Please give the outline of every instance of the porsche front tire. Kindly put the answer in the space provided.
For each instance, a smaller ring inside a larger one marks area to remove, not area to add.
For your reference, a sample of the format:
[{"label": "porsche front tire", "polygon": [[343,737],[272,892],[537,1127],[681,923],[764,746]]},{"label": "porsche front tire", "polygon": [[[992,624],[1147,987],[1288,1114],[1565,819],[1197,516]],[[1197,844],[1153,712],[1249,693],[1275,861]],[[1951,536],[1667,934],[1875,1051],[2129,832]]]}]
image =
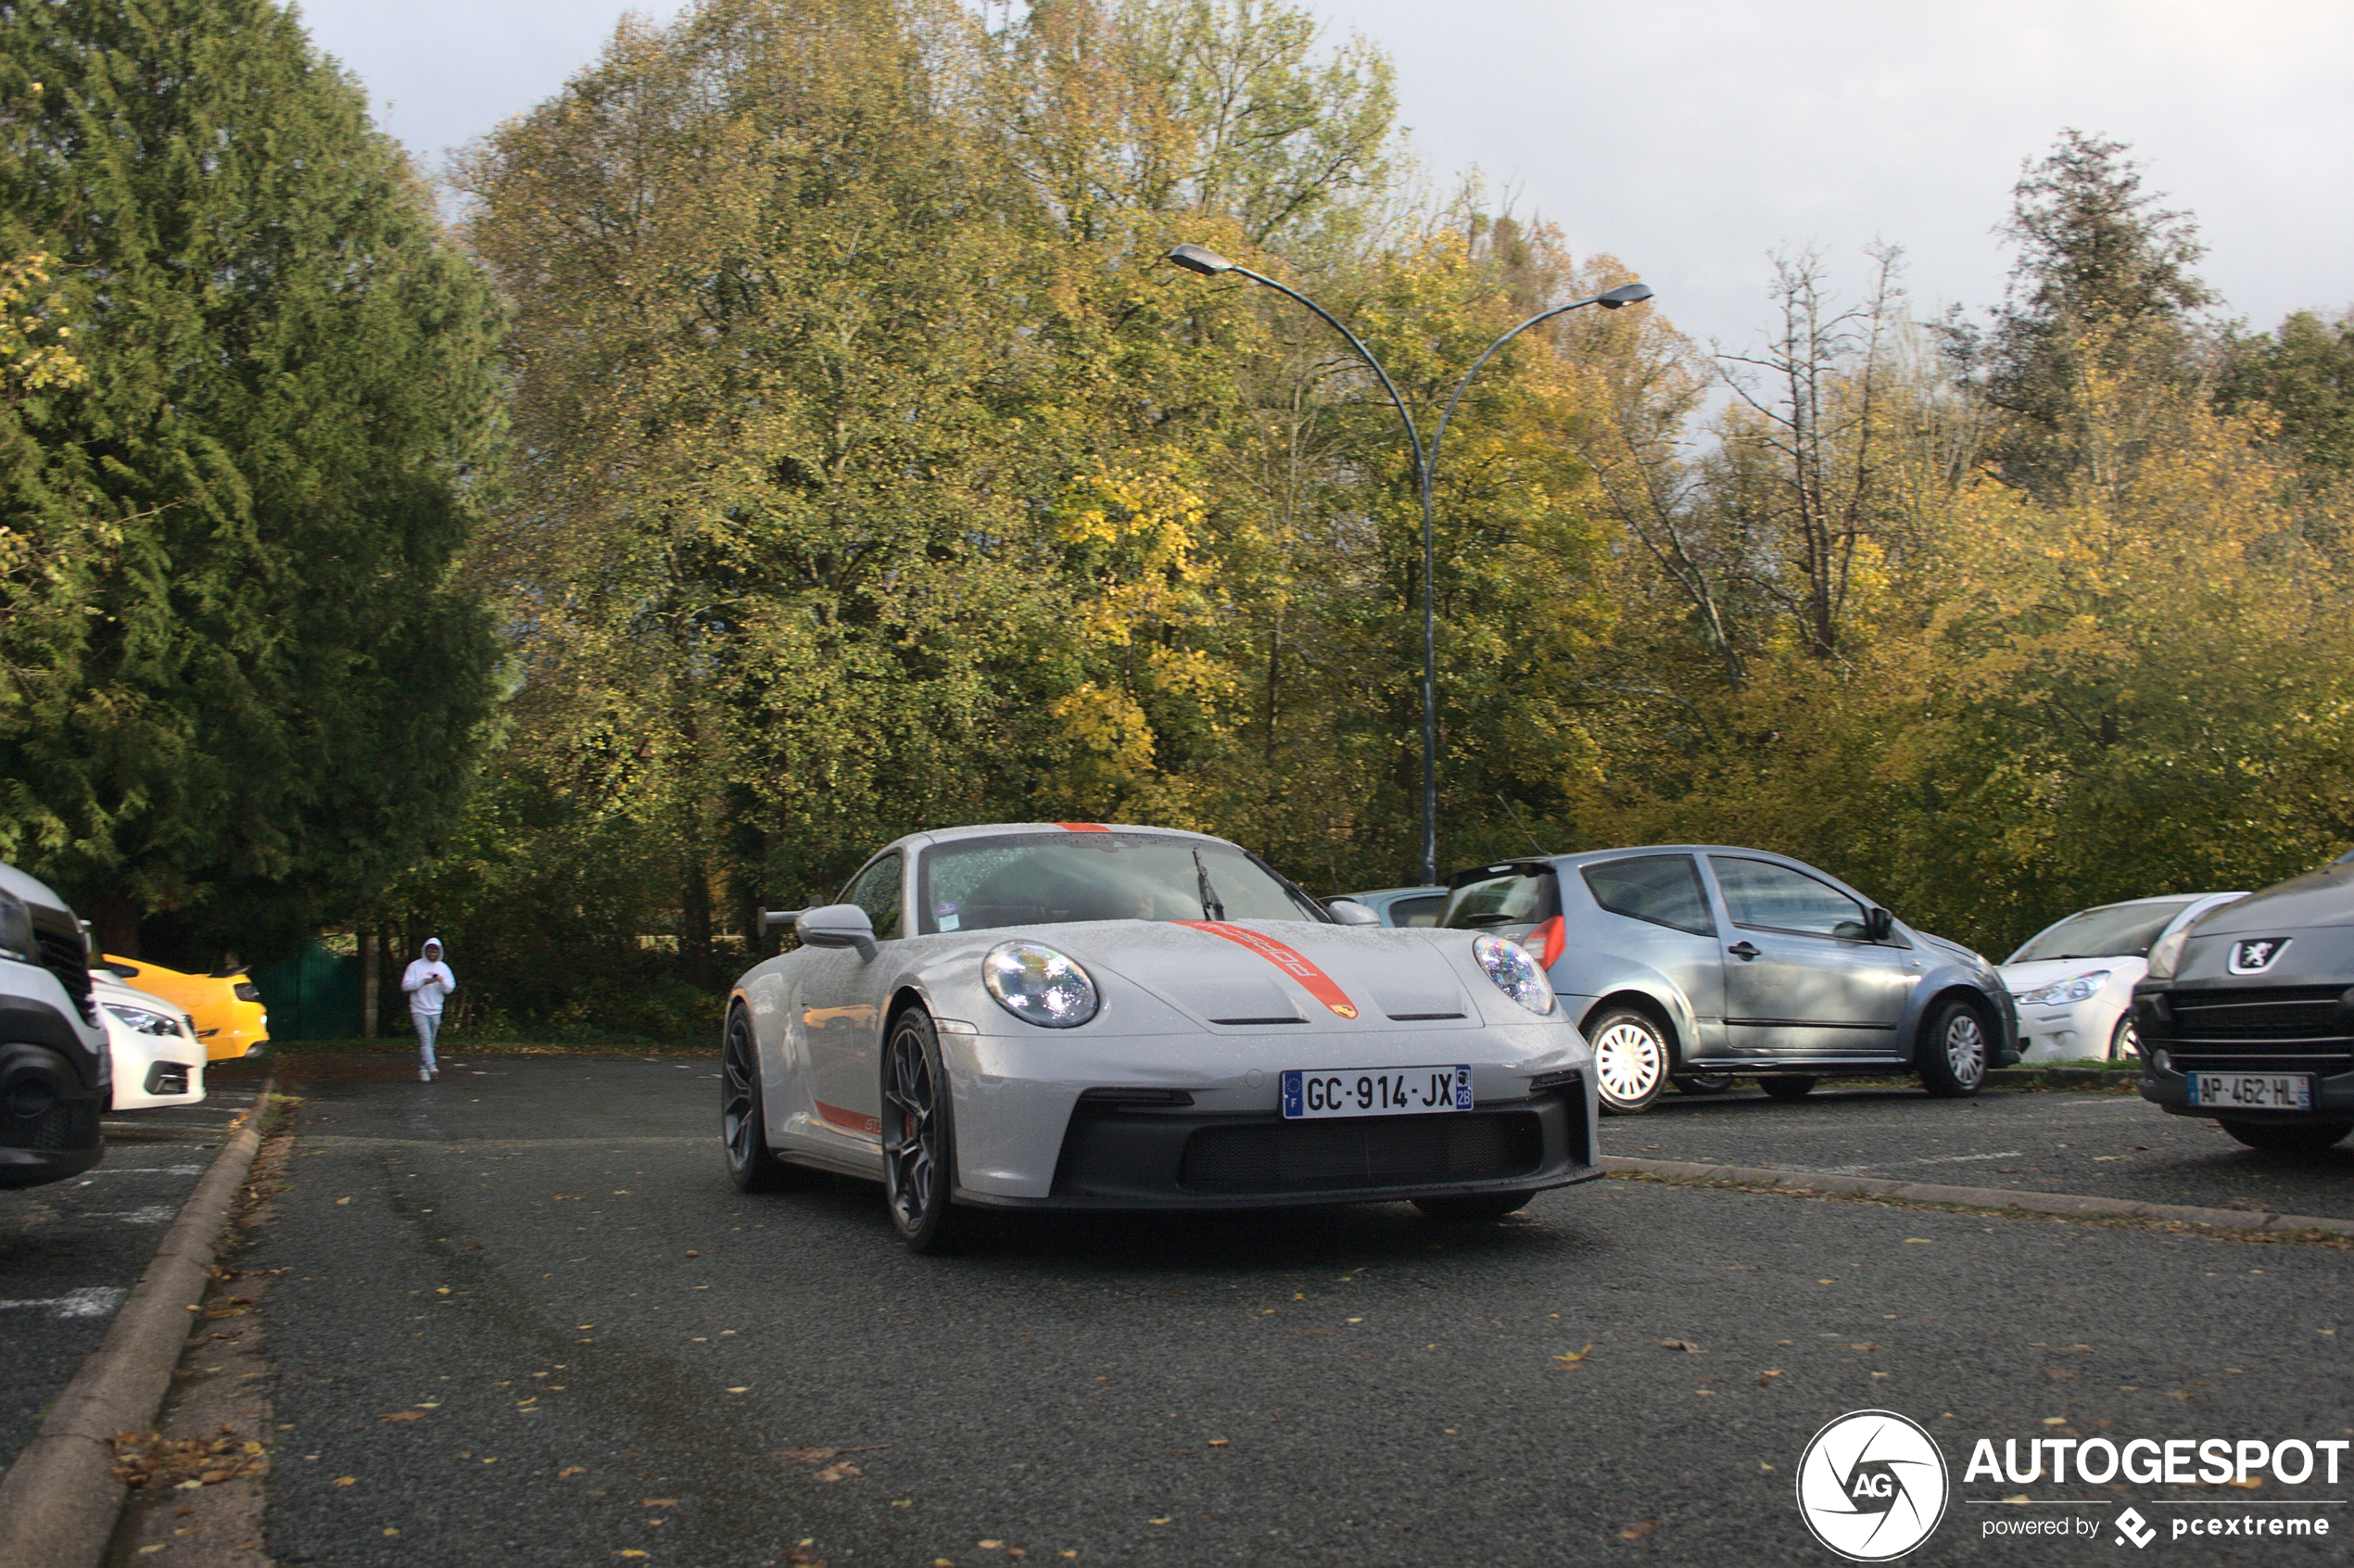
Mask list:
[{"label": "porsche front tire", "polygon": [[956,1162],[951,1097],[933,1022],[920,1006],[909,1006],[894,1019],[883,1051],[881,1095],[882,1146],[887,1206],[895,1228],[909,1249],[919,1254],[949,1250],[965,1228],[965,1217],[952,1204]]},{"label": "porsche front tire", "polygon": [[747,1192],[777,1191],[803,1183],[809,1173],[779,1158],[766,1143],[765,1106],[756,1041],[746,1012],[738,1006],[729,1012],[723,1045],[723,1076],[722,1128],[728,1178],[738,1190]]}]

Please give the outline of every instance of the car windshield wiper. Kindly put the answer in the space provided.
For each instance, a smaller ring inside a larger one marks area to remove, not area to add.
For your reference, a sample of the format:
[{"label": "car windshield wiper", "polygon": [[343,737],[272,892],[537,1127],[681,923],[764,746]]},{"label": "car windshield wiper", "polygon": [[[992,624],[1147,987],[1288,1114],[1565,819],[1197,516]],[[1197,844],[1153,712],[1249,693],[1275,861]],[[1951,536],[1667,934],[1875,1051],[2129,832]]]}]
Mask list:
[{"label": "car windshield wiper", "polygon": [[1222,904],[1217,898],[1209,874],[1198,850],[1191,852],[1196,867],[1198,891],[1205,919],[1221,923],[1225,918]]}]

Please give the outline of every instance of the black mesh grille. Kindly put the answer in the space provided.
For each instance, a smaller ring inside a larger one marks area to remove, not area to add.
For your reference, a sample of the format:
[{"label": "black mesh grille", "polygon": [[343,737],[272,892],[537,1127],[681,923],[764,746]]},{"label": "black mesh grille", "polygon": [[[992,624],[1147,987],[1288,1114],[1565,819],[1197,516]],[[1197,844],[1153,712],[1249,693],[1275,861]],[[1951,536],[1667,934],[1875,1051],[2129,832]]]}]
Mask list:
[{"label": "black mesh grille", "polygon": [[2342,1073],[2354,1069],[2354,1019],[2340,1009],[2345,987],[2250,987],[2219,992],[2176,992],[2170,999],[2172,1016],[2170,1062],[2179,1071]]},{"label": "black mesh grille", "polygon": [[2349,1022],[2339,1011],[2343,987],[2249,990],[2213,993],[2176,993],[2171,999],[2176,1035],[2185,1041],[2267,1041],[2347,1035]]},{"label": "black mesh grille", "polygon": [[88,948],[77,923],[64,912],[35,906],[32,910],[41,963],[57,978],[89,1022],[97,1022],[87,963]]},{"label": "black mesh grille", "polygon": [[1502,1179],[1535,1172],[1542,1159],[1542,1134],[1538,1117],[1531,1110],[1322,1121],[1277,1122],[1214,1127],[1195,1132],[1186,1144],[1179,1180],[1183,1187],[1207,1192],[1291,1192],[1386,1187],[1450,1180]]},{"label": "black mesh grille", "polygon": [[56,1102],[38,1115],[27,1118],[0,1111],[0,1144],[39,1152],[68,1151],[88,1148],[98,1140],[98,1109],[94,1102]]}]

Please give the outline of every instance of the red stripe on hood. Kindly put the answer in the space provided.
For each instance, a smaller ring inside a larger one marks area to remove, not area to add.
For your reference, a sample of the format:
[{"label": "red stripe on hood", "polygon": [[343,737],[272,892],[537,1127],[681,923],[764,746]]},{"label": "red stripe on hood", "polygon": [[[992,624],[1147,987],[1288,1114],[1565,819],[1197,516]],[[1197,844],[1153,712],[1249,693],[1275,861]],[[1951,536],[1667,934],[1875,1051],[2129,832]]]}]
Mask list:
[{"label": "red stripe on hood", "polygon": [[1186,920],[1172,922],[1231,941],[1254,952],[1292,977],[1336,1016],[1352,1019],[1359,1016],[1358,1008],[1335,982],[1311,961],[1285,944],[1246,928],[1221,922]]},{"label": "red stripe on hood", "polygon": [[1108,827],[1097,824],[1069,822],[1059,822],[1055,825],[1068,830],[1077,832],[1107,832],[1111,830]]}]

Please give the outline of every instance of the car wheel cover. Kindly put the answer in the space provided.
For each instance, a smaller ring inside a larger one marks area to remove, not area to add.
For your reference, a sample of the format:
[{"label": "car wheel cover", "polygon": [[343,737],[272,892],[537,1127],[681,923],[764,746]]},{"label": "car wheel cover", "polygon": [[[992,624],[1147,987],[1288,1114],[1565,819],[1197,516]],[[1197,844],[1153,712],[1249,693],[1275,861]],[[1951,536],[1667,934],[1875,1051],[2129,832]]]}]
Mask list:
[{"label": "car wheel cover", "polygon": [[1599,1086],[1605,1097],[1616,1104],[1631,1104],[1641,1100],[1655,1090],[1661,1080],[1664,1060],[1664,1046],[1655,1031],[1637,1019],[1621,1018],[1601,1031],[1592,1046]]},{"label": "car wheel cover", "polygon": [[2119,1060],[2141,1056],[2137,1024],[2130,1016],[2113,1034],[2110,1059]]},{"label": "car wheel cover", "polygon": [[1944,1032],[1945,1054],[1952,1075],[1956,1082],[1965,1087],[1975,1086],[1983,1077],[1986,1069],[1987,1053],[1984,1032],[1975,1014],[1966,1008],[1958,1009],[1948,1020]]},{"label": "car wheel cover", "polygon": [[893,1031],[884,1118],[886,1180],[892,1214],[902,1228],[911,1233],[921,1225],[934,1206],[939,1168],[940,1123],[937,1087],[920,1031],[908,1023]]},{"label": "car wheel cover", "polygon": [[739,1171],[750,1166],[758,1151],[754,1141],[762,1136],[757,1112],[758,1099],[753,1050],[747,1020],[740,1012],[730,1018],[724,1056],[723,1128],[729,1161]]}]

